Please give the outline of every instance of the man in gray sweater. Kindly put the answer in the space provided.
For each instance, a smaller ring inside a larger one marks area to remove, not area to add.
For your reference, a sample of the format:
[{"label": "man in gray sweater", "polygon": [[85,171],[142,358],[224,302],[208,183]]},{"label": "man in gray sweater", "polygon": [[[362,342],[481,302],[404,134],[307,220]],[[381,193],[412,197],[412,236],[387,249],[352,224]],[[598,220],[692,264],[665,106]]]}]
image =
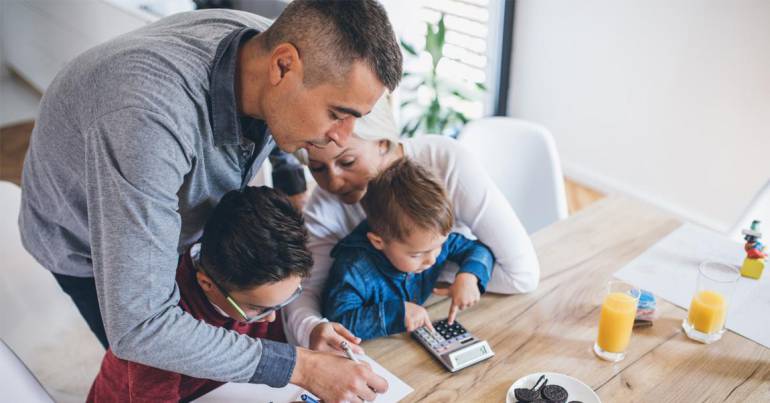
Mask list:
[{"label": "man in gray sweater", "polygon": [[[202,323],[180,309],[175,273],[180,254],[199,237],[209,213],[225,192],[246,186],[276,145],[287,153],[302,147],[322,147],[330,141],[343,145],[350,136],[355,119],[367,114],[386,88],[392,90],[401,79],[401,53],[384,9],[375,0],[322,2],[295,0],[272,25],[270,20],[247,13],[223,10],[180,13],[119,37],[82,54],[62,70],[44,95],[24,167],[20,226],[24,245],[71,297],[96,335],[120,358],[191,376],[227,382],[249,382],[281,387],[290,382],[302,386],[328,402],[373,400],[388,384],[367,367],[336,355],[244,336]],[[356,339],[338,324],[322,323],[315,329],[311,347],[335,345]]]}]

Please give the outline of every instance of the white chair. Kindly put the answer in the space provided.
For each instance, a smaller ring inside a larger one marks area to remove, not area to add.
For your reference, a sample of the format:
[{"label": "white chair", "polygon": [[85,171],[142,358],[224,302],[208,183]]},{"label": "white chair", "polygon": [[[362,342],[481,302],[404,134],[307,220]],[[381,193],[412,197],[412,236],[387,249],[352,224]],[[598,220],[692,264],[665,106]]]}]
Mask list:
[{"label": "white chair", "polygon": [[5,402],[54,402],[48,394],[40,383],[26,366],[4,342],[0,339],[0,386],[0,401]]},{"label": "white chair", "polygon": [[479,159],[511,205],[526,229],[531,234],[559,220],[566,218],[568,213],[562,170],[555,143],[550,133],[545,127],[519,119],[503,117],[491,117],[477,120],[467,124],[460,134],[459,141]]},{"label": "white chair", "polygon": [[762,232],[765,234],[762,240],[764,244],[770,243],[770,214],[770,178],[758,192],[746,208],[739,218],[728,232],[728,236],[732,239],[743,242],[745,240],[740,230],[749,228],[753,220],[760,220]]},{"label": "white chair", "polygon": [[[0,259],[0,339],[4,343],[0,348],[0,402],[24,402],[53,401],[67,403],[84,401],[104,355],[104,350],[86,324],[69,296],[63,292],[50,273],[40,266],[22,245],[18,225],[21,190],[14,184],[0,180]],[[37,393],[35,387],[38,382],[44,385],[51,398],[45,392]]]}]

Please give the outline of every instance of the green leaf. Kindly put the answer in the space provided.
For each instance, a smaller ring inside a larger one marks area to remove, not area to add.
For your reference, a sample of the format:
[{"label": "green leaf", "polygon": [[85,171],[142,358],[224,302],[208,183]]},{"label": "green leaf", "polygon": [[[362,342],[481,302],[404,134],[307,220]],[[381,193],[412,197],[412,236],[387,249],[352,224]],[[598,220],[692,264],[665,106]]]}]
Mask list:
[{"label": "green leaf", "polygon": [[425,122],[426,130],[430,133],[436,133],[439,127],[439,122],[441,110],[441,106],[438,97],[434,97],[425,114]]},{"label": "green leaf", "polygon": [[443,135],[446,128],[450,121],[451,114],[446,114],[441,120],[439,129],[438,130],[438,134],[442,134]]},{"label": "green leaf", "polygon": [[469,102],[470,98],[464,94],[462,94],[459,90],[455,89],[450,92],[450,93],[456,97]]},{"label": "green leaf", "polygon": [[410,129],[410,124],[414,123],[412,122],[414,121],[408,121],[402,128],[401,133],[401,137],[406,137],[406,136]]},{"label": "green leaf", "polygon": [[425,47],[425,51],[429,53],[433,59],[434,57],[435,59],[436,47],[435,34],[432,26],[430,23],[426,23]]},{"label": "green leaf", "polygon": [[420,117],[409,123],[413,123],[411,127],[407,126],[406,125],[402,131],[402,137],[413,137],[416,132],[420,126],[422,121],[423,121],[423,117]]},{"label": "green leaf", "polygon": [[400,107],[403,108],[406,106],[416,103],[418,102],[417,98],[413,98],[415,97],[411,98],[405,99],[400,103]]},{"label": "green leaf", "polygon": [[432,65],[434,72],[439,62],[443,57],[443,52],[445,29],[444,27],[442,32],[443,20],[443,15],[437,27],[429,23],[426,23],[426,41],[425,50],[432,56]]},{"label": "green leaf", "polygon": [[423,81],[416,84],[414,84],[410,86],[405,85],[402,87],[411,92],[415,92],[421,87],[427,84]]},{"label": "green leaf", "polygon": [[475,84],[477,89],[481,90],[482,91],[486,91],[487,89],[486,85],[485,84],[480,82],[476,82]]},{"label": "green leaf", "polygon": [[417,56],[418,54],[413,45],[409,44],[402,39],[401,38],[400,43],[403,49],[408,53],[413,56]]},{"label": "green leaf", "polygon": [[458,81],[454,81],[447,79],[442,79],[439,86],[442,93],[446,96],[455,96],[461,99],[466,100],[472,100],[476,97],[478,90],[475,86],[473,88],[465,83]]},{"label": "green leaf", "polygon": [[468,123],[469,119],[462,113],[460,112],[454,111],[455,117],[463,123],[463,125]]},{"label": "green leaf", "polygon": [[446,28],[444,20],[445,19],[445,15],[443,12],[438,22],[437,37],[437,43],[439,47],[439,48],[443,50],[443,47],[445,43],[445,40]]}]

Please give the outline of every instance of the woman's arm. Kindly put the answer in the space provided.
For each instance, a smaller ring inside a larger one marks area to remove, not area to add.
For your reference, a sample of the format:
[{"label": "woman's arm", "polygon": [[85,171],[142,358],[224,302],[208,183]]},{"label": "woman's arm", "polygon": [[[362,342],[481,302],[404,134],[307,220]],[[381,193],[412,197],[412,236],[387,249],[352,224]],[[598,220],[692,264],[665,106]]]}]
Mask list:
[{"label": "woman's arm", "polygon": [[450,152],[446,179],[447,190],[452,200],[457,219],[469,227],[474,236],[490,248],[495,256],[496,263],[487,291],[506,294],[532,292],[539,283],[539,263],[532,242],[511,206],[497,187],[492,181],[479,161],[456,141],[445,140]]},{"label": "woman's arm", "polygon": [[334,246],[352,230],[365,217],[359,205],[346,206],[335,196],[319,188],[315,188],[304,211],[305,222],[309,235],[308,247],[312,254],[313,260],[313,267],[309,277],[302,281],[304,292],[297,300],[284,309],[285,316],[284,321],[287,336],[290,342],[306,348],[310,348],[310,335],[317,325],[326,321],[321,314],[321,304],[323,289],[329,274],[329,270],[333,262],[330,253]]}]

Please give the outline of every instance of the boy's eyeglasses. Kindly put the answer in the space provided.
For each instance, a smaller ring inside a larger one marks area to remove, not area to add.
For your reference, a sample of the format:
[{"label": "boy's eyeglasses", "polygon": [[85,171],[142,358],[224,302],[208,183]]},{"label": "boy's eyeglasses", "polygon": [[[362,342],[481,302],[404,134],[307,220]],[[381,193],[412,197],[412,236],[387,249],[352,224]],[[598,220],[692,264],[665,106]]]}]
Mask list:
[{"label": "boy's eyeglasses", "polygon": [[254,316],[248,316],[246,313],[221,285],[214,280],[213,277],[206,273],[209,278],[212,282],[223,294],[228,302],[239,314],[243,318],[242,322],[249,323],[257,322],[265,318],[271,314],[281,309],[297,299],[302,294],[303,289],[300,284],[290,297],[281,304],[271,307],[259,307],[260,312]]},{"label": "boy's eyeglasses", "polygon": [[303,290],[302,286],[300,284],[290,297],[281,304],[271,307],[260,307],[261,312],[254,316],[250,317],[245,312],[235,301],[229,294],[220,287],[220,289],[225,296],[228,302],[242,317],[244,323],[252,323],[257,322],[265,318],[274,312],[275,312],[290,304],[300,296]]}]

